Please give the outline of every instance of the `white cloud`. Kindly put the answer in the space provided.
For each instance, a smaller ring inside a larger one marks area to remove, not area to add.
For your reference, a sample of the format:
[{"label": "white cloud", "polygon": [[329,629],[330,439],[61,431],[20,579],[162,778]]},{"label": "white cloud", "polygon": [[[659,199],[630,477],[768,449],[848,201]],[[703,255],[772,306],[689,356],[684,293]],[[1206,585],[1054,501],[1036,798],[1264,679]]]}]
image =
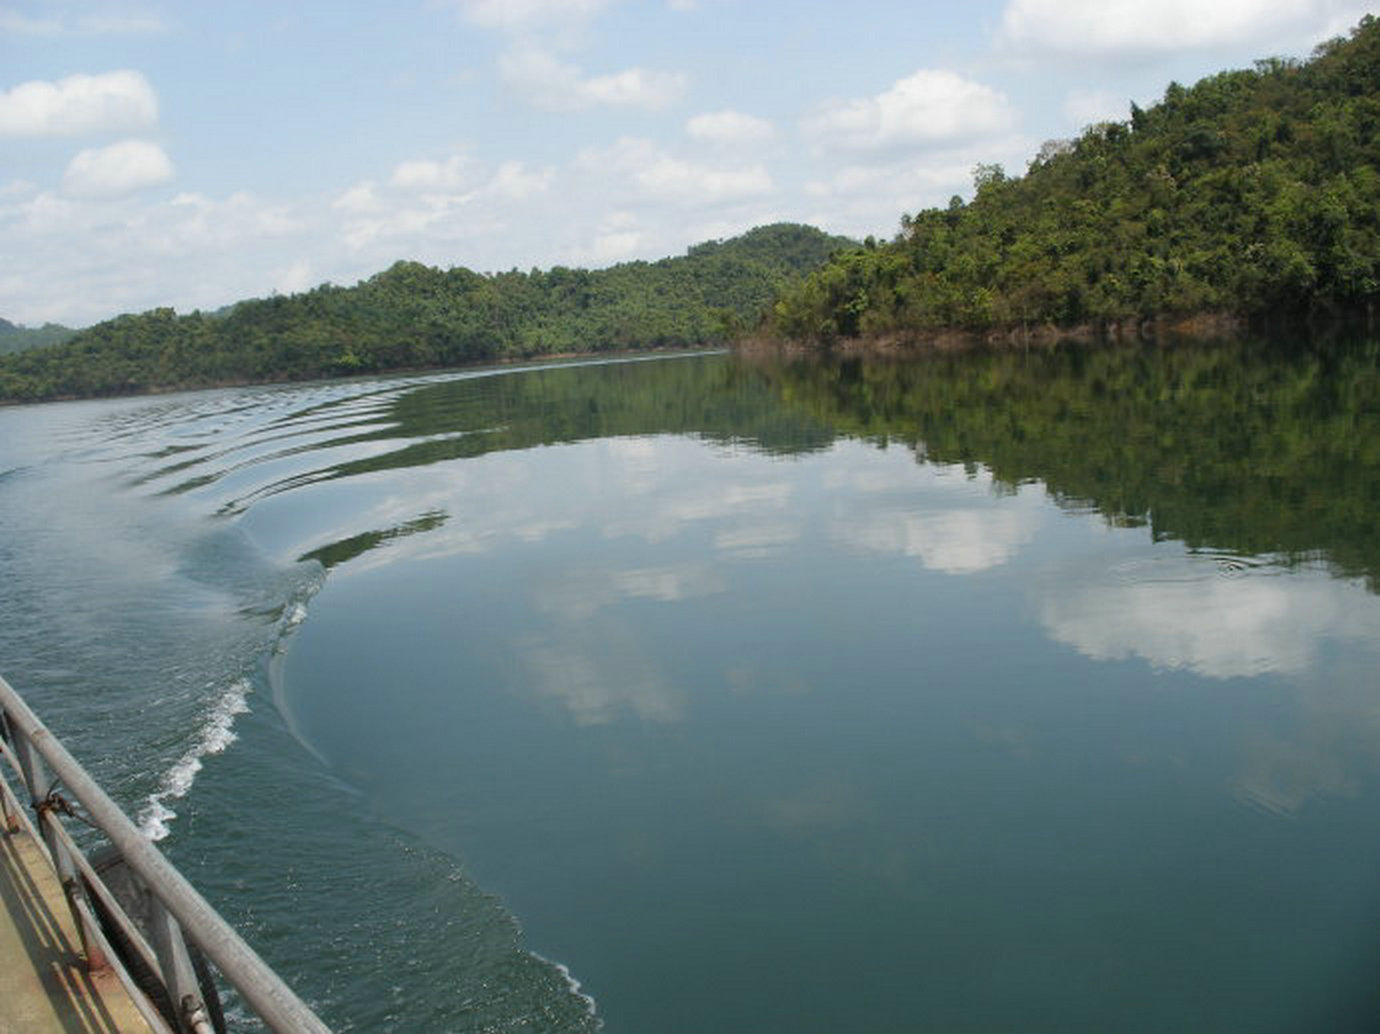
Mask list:
[{"label": "white cloud", "polygon": [[6,9],[0,9],[0,33],[5,35],[52,36],[60,35],[65,31],[63,23],[54,18],[34,18],[17,11]]},{"label": "white cloud", "polygon": [[1008,170],[1020,170],[1034,149],[1033,143],[1023,136],[1015,135],[927,153],[921,161],[912,157],[849,162],[805,182],[805,194],[816,201],[818,209],[803,213],[803,221],[858,237],[895,232],[901,213],[945,205],[951,196],[971,193],[973,167],[980,162],[1001,162]]},{"label": "white cloud", "polygon": [[608,148],[585,150],[577,159],[578,167],[601,176],[616,176],[630,189],[642,198],[667,203],[709,205],[770,194],[774,188],[771,176],[765,166],[759,163],[743,165],[708,165],[684,160],[669,153],[650,140],[624,137]]},{"label": "white cloud", "polygon": [[152,128],[158,120],[158,103],[154,91],[142,74],[130,69],[98,75],[77,74],[55,81],[29,81],[0,93],[0,135],[66,135],[129,132]]},{"label": "white cloud", "polygon": [[216,200],[197,193],[180,193],[167,204],[151,208],[142,216],[143,236],[150,247],[171,255],[184,255],[202,249],[227,249],[246,243],[288,238],[304,229],[303,221],[287,207],[264,201],[247,192],[235,192],[223,200]]},{"label": "white cloud", "polygon": [[687,79],[683,74],[638,68],[632,68],[606,75],[586,76],[578,66],[561,61],[539,48],[527,46],[505,53],[499,60],[500,73],[504,81],[538,107],[555,111],[580,110],[602,105],[653,110],[664,108],[679,99],[687,87]]},{"label": "white cloud", "polygon": [[739,147],[756,145],[770,141],[776,133],[770,122],[761,118],[732,110],[698,114],[687,121],[685,130],[691,138],[703,142],[721,146]]},{"label": "white cloud", "polygon": [[167,182],[174,177],[173,165],[161,147],[146,140],[125,140],[100,148],[82,150],[69,163],[63,179],[63,191],[70,195],[91,198],[120,196]]},{"label": "white cloud", "polygon": [[524,29],[534,26],[543,27],[553,24],[583,21],[596,15],[617,0],[459,0],[458,6],[465,17],[476,24],[510,31]]},{"label": "white cloud", "polygon": [[[187,192],[168,199],[136,192],[123,196],[76,196],[44,191],[28,197],[0,198],[0,238],[10,259],[2,265],[17,276],[0,280],[0,312],[25,323],[60,322],[75,326],[160,305],[176,305],[179,309],[214,308],[237,299],[262,295],[287,284],[277,276],[293,261],[285,256],[311,255],[318,260],[338,261],[337,252],[305,237],[313,222],[302,212],[240,192],[219,200]],[[78,295],[69,288],[74,280],[86,286]]]},{"label": "white cloud", "polygon": [[380,202],[375,185],[372,181],[363,181],[353,185],[342,192],[333,203],[333,207],[347,212],[364,213],[376,211],[380,207]]},{"label": "white cloud", "polygon": [[149,12],[131,8],[123,10],[109,6],[100,13],[63,17],[48,13],[38,17],[32,17],[11,8],[0,8],[0,35],[29,36],[59,36],[82,35],[95,36],[118,35],[142,35],[166,32],[166,23],[158,16]]},{"label": "white cloud", "polygon": [[472,184],[467,172],[470,162],[463,155],[453,155],[444,161],[426,160],[416,160],[404,161],[396,166],[390,179],[391,185],[400,189],[410,191],[458,191]]},{"label": "white cloud", "polygon": [[1064,105],[1064,112],[1070,123],[1081,128],[1103,122],[1116,121],[1124,121],[1129,117],[1130,103],[1129,98],[1107,90],[1074,90],[1066,98]]},{"label": "white cloud", "polygon": [[38,188],[33,183],[23,180],[15,180],[0,186],[0,200],[17,197],[30,196],[36,193]]},{"label": "white cloud", "polygon": [[314,285],[313,269],[311,263],[304,259],[299,259],[282,268],[275,270],[273,274],[274,289],[285,294],[306,291]]},{"label": "white cloud", "polygon": [[1003,12],[998,38],[1001,45],[1017,51],[1095,56],[1130,56],[1180,52],[1186,49],[1245,44],[1268,38],[1286,30],[1320,30],[1331,21],[1336,4],[1321,0],[1219,0],[1207,5],[1195,0],[1160,0],[1154,4],[1135,0],[1011,0]]},{"label": "white cloud", "polygon": [[642,231],[634,229],[602,229],[596,231],[592,241],[585,247],[578,249],[575,253],[577,261],[597,267],[609,265],[636,256],[643,247],[645,236]]},{"label": "white cloud", "polygon": [[823,149],[862,152],[927,149],[953,146],[979,138],[1005,134],[1015,123],[1015,112],[1003,94],[983,84],[944,69],[921,69],[896,82],[891,88],[874,97],[828,102],[804,121],[803,128],[807,136]]},{"label": "white cloud", "polygon": [[363,180],[342,191],[331,203],[331,208],[343,215],[334,232],[356,261],[372,261],[384,266],[404,254],[416,259],[445,265],[465,263],[456,246],[462,242],[499,235],[517,210],[508,206],[529,202],[548,192],[556,174],[551,168],[534,169],[519,161],[504,161],[494,169],[464,153],[433,159],[412,159],[397,163],[385,183]]},{"label": "white cloud", "polygon": [[522,161],[504,161],[499,167],[485,188],[485,192],[499,198],[514,201],[522,201],[547,192],[552,184],[555,174],[553,169],[530,170]]},{"label": "white cloud", "polygon": [[647,196],[658,200],[691,204],[711,204],[733,199],[764,196],[773,190],[772,179],[765,166],[758,164],[733,168],[715,168],[686,162],[667,156],[661,156],[655,163],[634,173],[634,180]]}]

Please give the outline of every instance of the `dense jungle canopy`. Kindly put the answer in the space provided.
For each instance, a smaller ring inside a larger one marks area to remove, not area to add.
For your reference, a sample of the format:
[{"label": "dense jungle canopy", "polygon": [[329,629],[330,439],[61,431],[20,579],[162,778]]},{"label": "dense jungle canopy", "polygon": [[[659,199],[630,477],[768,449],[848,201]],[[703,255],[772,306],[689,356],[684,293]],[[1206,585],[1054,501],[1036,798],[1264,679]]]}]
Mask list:
[{"label": "dense jungle canopy", "polygon": [[782,289],[854,242],[802,225],[778,224],[758,228],[733,239],[696,244],[683,256],[652,262],[631,262],[596,271],[566,268],[482,274],[460,267],[442,270],[406,260],[350,288],[325,285],[301,294],[244,301],[219,312],[179,315],[167,307],[91,326],[63,344],[0,357],[0,399],[15,401],[122,394],[233,383],[295,380],[572,353],[697,346],[726,342],[757,322]]},{"label": "dense jungle canopy", "polygon": [[1093,124],[1076,140],[1046,142],[1023,177],[1009,177],[999,165],[977,166],[974,198],[905,217],[896,239],[841,255],[779,299],[772,318],[773,334],[814,343],[861,337],[920,338],[945,330],[980,332],[1018,328],[1133,325],[1148,319],[1218,313],[1242,317],[1373,310],[1380,288],[1380,22],[1368,15],[1349,35],[1321,45],[1307,63],[1270,58],[1247,70],[1223,71],[1188,88],[1172,82],[1159,103],[1144,109],[1132,105],[1130,121]]}]

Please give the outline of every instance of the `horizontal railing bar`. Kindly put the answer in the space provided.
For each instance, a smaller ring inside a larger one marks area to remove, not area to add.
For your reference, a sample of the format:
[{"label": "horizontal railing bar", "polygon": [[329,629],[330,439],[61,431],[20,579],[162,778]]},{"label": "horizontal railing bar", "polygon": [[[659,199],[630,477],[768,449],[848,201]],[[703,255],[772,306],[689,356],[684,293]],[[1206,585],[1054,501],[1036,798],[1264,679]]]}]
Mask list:
[{"label": "horizontal railing bar", "polygon": [[63,784],[151,891],[163,903],[185,931],[247,1003],[272,1029],[283,1034],[331,1034],[323,1022],[199,894],[65,749],[4,678],[0,676],[0,705],[9,715],[11,728],[17,735],[26,737],[46,762],[53,777]]}]

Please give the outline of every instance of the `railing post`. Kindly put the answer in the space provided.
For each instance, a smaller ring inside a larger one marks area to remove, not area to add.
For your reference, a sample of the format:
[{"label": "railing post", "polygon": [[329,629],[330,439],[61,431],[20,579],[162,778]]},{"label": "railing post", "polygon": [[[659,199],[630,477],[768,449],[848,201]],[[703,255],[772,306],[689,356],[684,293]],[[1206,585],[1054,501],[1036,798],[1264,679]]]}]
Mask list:
[{"label": "railing post", "polygon": [[13,729],[12,745],[19,760],[21,775],[30,799],[30,804],[35,807],[46,798],[56,784],[56,780],[50,776],[40,754],[30,738],[22,729]]},{"label": "railing post", "polygon": [[44,806],[51,792],[56,788],[57,779],[49,773],[48,768],[31,737],[23,729],[12,729],[13,734],[12,745],[18,757],[22,776],[38,830],[61,878],[65,880],[68,874],[61,871],[64,853],[59,842],[44,819]]},{"label": "railing post", "polygon": [[[22,829],[17,807],[11,805],[11,800],[7,781],[4,790],[0,792],[0,813],[3,813],[4,828],[7,833],[14,833]],[[11,734],[8,712],[5,708],[0,707],[0,738],[8,747],[12,751],[13,738]],[[7,753],[6,757],[13,756]]]},{"label": "railing post", "polygon": [[197,1028],[205,1019],[205,1010],[194,968],[179,924],[157,895],[153,893],[150,897],[150,934],[165,986],[170,997],[180,1030],[193,1034],[198,1034]]},{"label": "railing post", "polygon": [[93,927],[94,920],[85,903],[75,865],[68,851],[49,824],[60,821],[52,814],[51,795],[59,782],[49,771],[31,737],[11,726],[8,738],[19,760],[21,771],[35,816],[38,828],[58,876],[79,934],[88,971],[96,971],[108,968],[109,962],[99,934]]},{"label": "railing post", "polygon": [[67,847],[49,826],[60,821],[52,812],[52,808],[44,805],[40,817],[41,829],[71,913],[81,940],[87,971],[94,972],[106,969],[110,966],[103,937],[87,901],[74,859]]}]

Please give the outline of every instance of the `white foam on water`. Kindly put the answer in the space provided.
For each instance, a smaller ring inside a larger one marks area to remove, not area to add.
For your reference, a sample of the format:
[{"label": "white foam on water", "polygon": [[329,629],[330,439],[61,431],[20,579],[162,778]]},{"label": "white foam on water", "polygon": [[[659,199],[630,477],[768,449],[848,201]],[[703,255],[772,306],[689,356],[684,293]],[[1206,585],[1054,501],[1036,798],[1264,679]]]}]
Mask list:
[{"label": "white foam on water", "polygon": [[535,952],[527,952],[543,963],[550,966],[559,973],[566,985],[569,992],[583,1003],[587,1015],[598,1022],[598,1029],[602,1029],[603,1025],[597,1014],[597,1005],[593,996],[584,991],[580,982],[564,964],[548,959]]},{"label": "white foam on water", "polygon": [[249,710],[248,695],[253,690],[248,679],[242,678],[235,681],[210,709],[197,740],[164,775],[158,790],[151,794],[138,819],[138,827],[151,841],[163,840],[170,832],[169,822],[178,814],[167,802],[185,797],[203,766],[203,758],[223,752],[237,738],[233,728],[235,717]]},{"label": "white foam on water", "polygon": [[[304,601],[295,601],[285,611],[281,624],[281,637],[285,637],[298,627],[308,616],[308,611]],[[283,641],[280,637],[280,646]]]}]

